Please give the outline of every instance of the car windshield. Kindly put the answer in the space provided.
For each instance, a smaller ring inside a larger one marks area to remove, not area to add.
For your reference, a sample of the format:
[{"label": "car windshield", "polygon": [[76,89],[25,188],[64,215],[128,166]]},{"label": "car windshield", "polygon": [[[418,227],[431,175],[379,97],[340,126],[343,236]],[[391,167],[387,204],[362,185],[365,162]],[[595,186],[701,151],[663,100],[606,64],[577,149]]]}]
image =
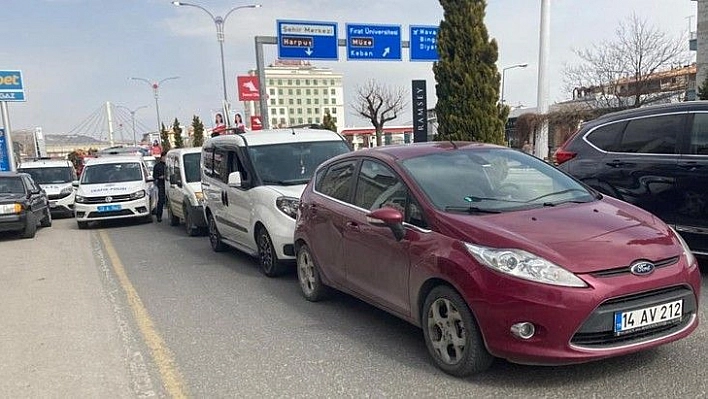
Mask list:
[{"label": "car windshield", "polygon": [[570,202],[589,202],[595,200],[595,195],[579,183],[541,160],[515,150],[494,148],[492,149],[463,149],[431,154],[402,161],[402,165],[425,193],[436,208],[444,211],[477,214],[505,212],[547,206],[554,206]]},{"label": "car windshield", "polygon": [[92,184],[111,183],[143,180],[141,164],[137,162],[127,162],[125,163],[115,163],[91,165],[84,168],[81,181],[82,184]]},{"label": "car windshield", "polygon": [[70,183],[75,178],[70,167],[47,167],[43,168],[22,168],[17,171],[30,174],[35,182],[38,184],[51,184]]},{"label": "car windshield", "polygon": [[195,182],[199,182],[201,178],[200,173],[200,163],[201,153],[191,153],[183,155],[184,165],[184,170],[186,181],[187,183]]},{"label": "car windshield", "polygon": [[25,192],[25,189],[20,177],[0,177],[0,194],[21,194]]},{"label": "car windshield", "polygon": [[281,185],[298,184],[305,184],[310,180],[315,169],[324,161],[341,154],[349,152],[349,148],[344,141],[324,141],[322,142],[303,142],[256,146],[249,147],[249,154],[256,169],[256,173],[265,184],[277,184]]}]

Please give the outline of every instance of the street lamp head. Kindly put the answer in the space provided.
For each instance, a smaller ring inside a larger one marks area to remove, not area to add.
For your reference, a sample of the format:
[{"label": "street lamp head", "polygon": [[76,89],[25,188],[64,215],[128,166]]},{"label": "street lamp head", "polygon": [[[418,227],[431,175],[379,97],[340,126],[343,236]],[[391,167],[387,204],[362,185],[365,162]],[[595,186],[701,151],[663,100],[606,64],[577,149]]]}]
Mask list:
[{"label": "street lamp head", "polygon": [[183,4],[179,1],[172,1],[171,3],[176,6],[180,6]]},{"label": "street lamp head", "polygon": [[518,64],[518,67],[523,68],[524,68],[528,66],[528,63],[521,63],[523,64]]}]

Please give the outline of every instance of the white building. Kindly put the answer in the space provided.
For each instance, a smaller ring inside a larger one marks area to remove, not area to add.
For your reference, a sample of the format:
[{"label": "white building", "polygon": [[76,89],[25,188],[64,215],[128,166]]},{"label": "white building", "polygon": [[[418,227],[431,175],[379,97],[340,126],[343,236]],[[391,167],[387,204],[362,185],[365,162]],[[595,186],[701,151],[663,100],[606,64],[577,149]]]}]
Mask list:
[{"label": "white building", "polygon": [[[345,126],[345,114],[342,75],[334,72],[331,68],[324,68],[312,66],[308,61],[293,61],[279,60],[265,68],[265,91],[267,95],[268,115],[271,128],[310,124],[320,124],[325,113],[328,109],[339,131]],[[258,101],[246,101],[244,105],[247,122],[259,107]],[[256,75],[256,70],[250,70],[249,75]]]}]

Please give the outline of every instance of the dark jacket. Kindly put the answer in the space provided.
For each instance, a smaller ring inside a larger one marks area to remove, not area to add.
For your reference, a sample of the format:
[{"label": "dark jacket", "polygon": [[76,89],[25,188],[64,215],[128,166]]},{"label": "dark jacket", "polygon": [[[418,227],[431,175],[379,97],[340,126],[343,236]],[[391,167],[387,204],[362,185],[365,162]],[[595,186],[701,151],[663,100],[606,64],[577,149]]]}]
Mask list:
[{"label": "dark jacket", "polygon": [[161,160],[157,162],[153,168],[153,176],[155,183],[156,184],[164,187],[165,183],[166,175],[166,163]]}]

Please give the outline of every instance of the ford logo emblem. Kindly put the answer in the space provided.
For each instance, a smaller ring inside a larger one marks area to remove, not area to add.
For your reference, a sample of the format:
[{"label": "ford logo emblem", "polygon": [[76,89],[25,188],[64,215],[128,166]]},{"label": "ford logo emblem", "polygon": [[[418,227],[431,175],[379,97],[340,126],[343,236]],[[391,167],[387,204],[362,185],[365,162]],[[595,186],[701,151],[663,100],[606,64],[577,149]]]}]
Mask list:
[{"label": "ford logo emblem", "polygon": [[630,272],[635,275],[640,276],[646,276],[651,274],[655,270],[655,266],[653,263],[646,261],[638,261],[630,266]]},{"label": "ford logo emblem", "polygon": [[105,202],[108,203],[112,202],[113,198],[111,196],[107,196],[105,199]]}]

